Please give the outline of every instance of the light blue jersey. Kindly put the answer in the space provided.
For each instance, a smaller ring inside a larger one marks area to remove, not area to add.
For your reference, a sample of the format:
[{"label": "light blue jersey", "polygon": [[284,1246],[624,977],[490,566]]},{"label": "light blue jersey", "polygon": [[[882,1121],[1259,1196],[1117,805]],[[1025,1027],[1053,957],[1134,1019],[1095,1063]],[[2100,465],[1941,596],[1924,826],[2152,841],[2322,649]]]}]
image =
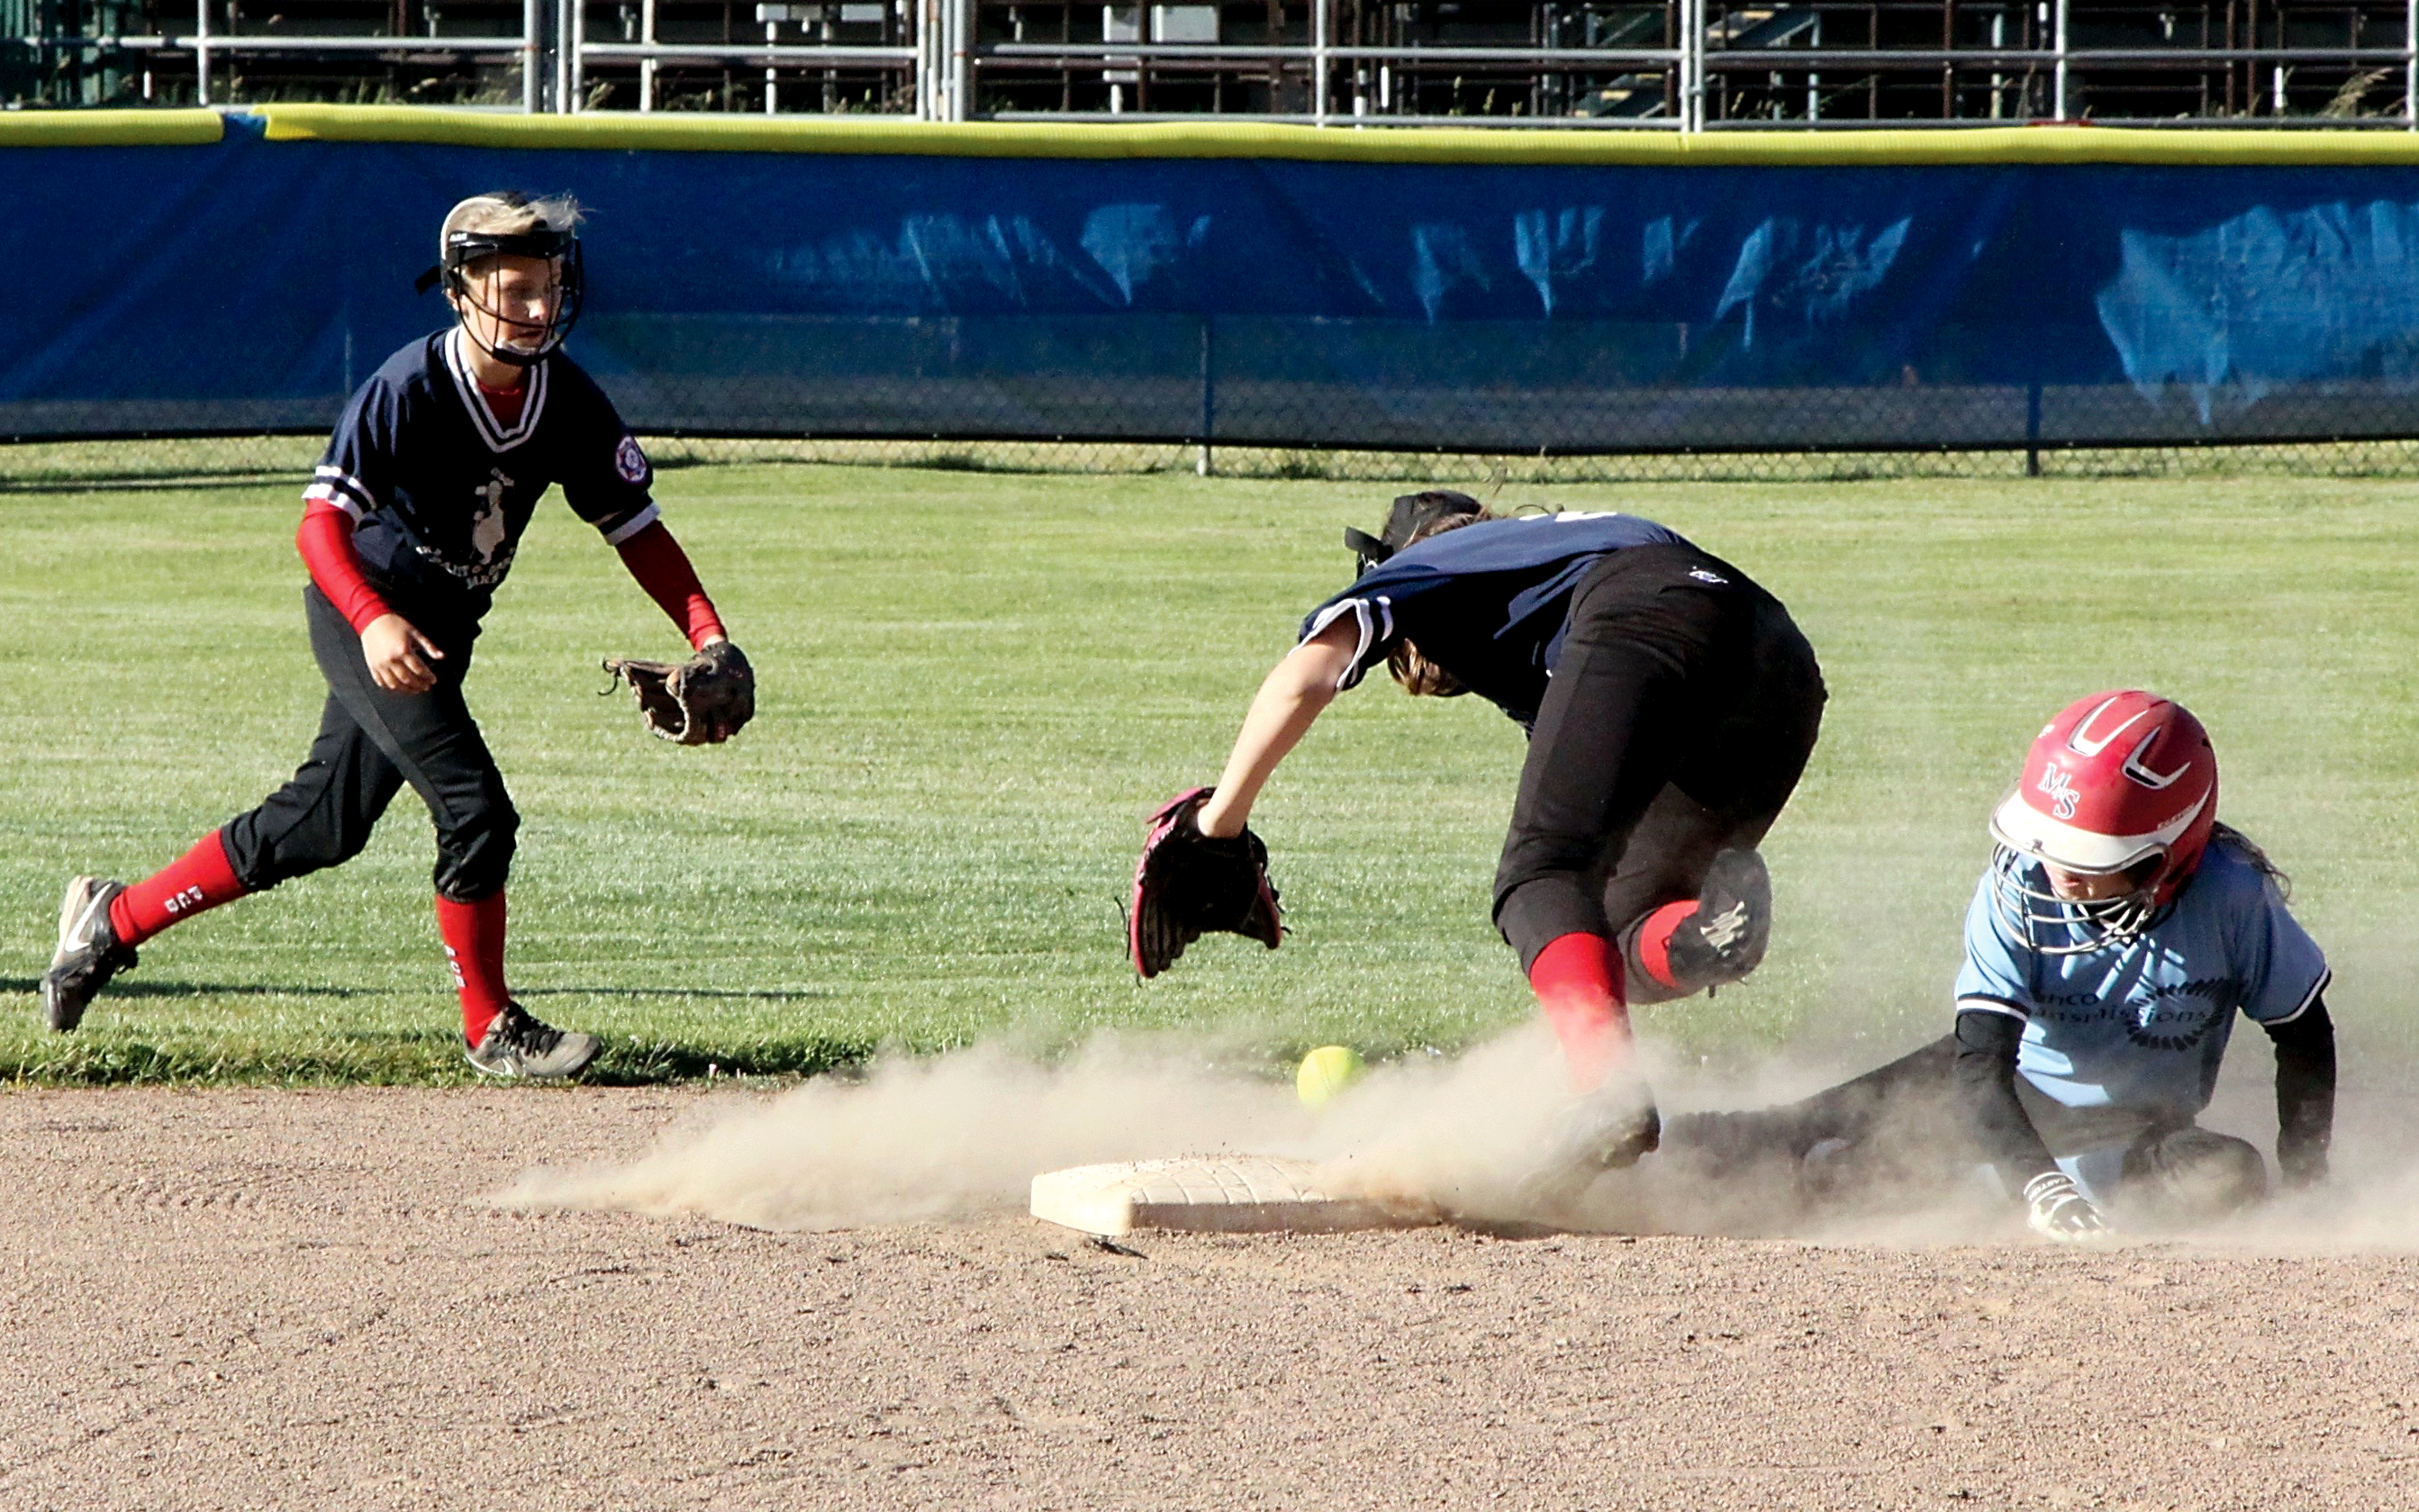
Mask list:
[{"label": "light blue jersey", "polygon": [[[2045,1097],[2072,1108],[2117,1108],[2191,1120],[2211,1102],[2236,1011],[2265,1026],[2285,1023],[2304,1012],[2324,988],[2330,974],[2322,953],[2288,913],[2273,882],[2237,848],[2215,839],[2183,890],[2141,935],[2121,946],[2067,955],[2044,954],[2037,946],[2076,944],[2084,935],[2066,923],[2031,924],[2031,938],[2019,941],[1992,899],[1993,879],[1986,875],[1970,907],[1965,927],[1965,962],[1956,980],[1957,1009],[2010,1013],[2026,1021],[2016,1070],[2023,1080]],[[2025,862],[2029,886],[2049,891],[2038,863]]]}]

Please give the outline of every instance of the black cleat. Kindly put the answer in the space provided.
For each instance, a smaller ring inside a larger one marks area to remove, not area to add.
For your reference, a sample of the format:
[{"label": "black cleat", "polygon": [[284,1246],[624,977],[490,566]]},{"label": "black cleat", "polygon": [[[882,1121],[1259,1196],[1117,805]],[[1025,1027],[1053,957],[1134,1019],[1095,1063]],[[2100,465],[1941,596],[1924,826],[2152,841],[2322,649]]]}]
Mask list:
[{"label": "black cleat", "polygon": [[118,944],[109,918],[110,903],[126,889],[119,882],[81,875],[69,883],[61,905],[58,944],[50,966],[40,980],[40,994],[49,1028],[61,1033],[76,1029],[89,1003],[116,973],[137,964],[137,951]]},{"label": "black cleat", "polygon": [[1864,1185],[1864,1174],[1856,1146],[1848,1139],[1833,1136],[1818,1140],[1800,1156],[1796,1168],[1796,1189],[1799,1196],[1809,1208],[1844,1204]]},{"label": "black cleat", "polygon": [[1696,910],[1681,921],[1670,937],[1666,952],[1671,973],[1686,994],[1743,980],[1762,963],[1768,943],[1771,917],[1770,876],[1755,850],[1729,849],[1717,854],[1708,868]]},{"label": "black cleat", "polygon": [[556,1029],[529,1014],[516,1003],[509,1003],[491,1022],[477,1045],[465,1044],[467,1059],[478,1071],[497,1076],[534,1079],[558,1079],[575,1074],[592,1063],[602,1047],[597,1035]]}]

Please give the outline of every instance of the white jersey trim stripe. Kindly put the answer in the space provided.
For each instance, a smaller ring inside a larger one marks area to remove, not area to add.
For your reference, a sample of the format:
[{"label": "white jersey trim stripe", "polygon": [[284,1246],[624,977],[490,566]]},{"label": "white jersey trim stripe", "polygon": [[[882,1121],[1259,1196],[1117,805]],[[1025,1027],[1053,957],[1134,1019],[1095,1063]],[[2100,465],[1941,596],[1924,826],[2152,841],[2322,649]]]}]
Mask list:
[{"label": "white jersey trim stripe", "polygon": [[1980,1011],[1996,1013],[2014,1018],[2021,1022],[2029,1024],[2029,1015],[2017,1006],[1999,999],[1977,996],[1958,997],[1955,1007],[1958,1011]]},{"label": "white jersey trim stripe", "polygon": [[315,482],[302,495],[306,501],[323,501],[336,506],[359,525],[377,506],[377,502],[360,480],[330,464],[321,464],[315,471]]},{"label": "white jersey trim stripe", "polygon": [[304,491],[302,497],[306,504],[316,502],[328,504],[346,516],[352,524],[359,526],[365,517],[364,512],[349,499],[338,494],[330,485],[316,484]]},{"label": "white jersey trim stripe", "polygon": [[617,547],[657,521],[660,514],[658,505],[651,501],[626,523],[604,535],[607,544]]},{"label": "white jersey trim stripe", "polygon": [[2319,998],[2331,982],[2332,969],[2321,970],[2320,975],[2292,1011],[2278,1018],[2259,1022],[2262,1027],[2274,1027],[2291,1023],[2303,1016]]},{"label": "white jersey trim stripe", "polygon": [[543,413],[547,392],[548,363],[543,361],[526,369],[528,389],[518,420],[510,427],[500,428],[460,351],[459,345],[464,338],[458,325],[442,343],[446,366],[455,382],[458,395],[484,442],[492,453],[504,453],[526,441],[535,431]]},{"label": "white jersey trim stripe", "polygon": [[1360,683],[1364,675],[1362,663],[1373,644],[1391,636],[1392,623],[1390,601],[1382,596],[1374,600],[1348,599],[1326,607],[1315,616],[1302,640],[1314,639],[1349,611],[1355,617],[1358,638],[1352,659],[1335,684],[1337,691],[1348,690]]}]

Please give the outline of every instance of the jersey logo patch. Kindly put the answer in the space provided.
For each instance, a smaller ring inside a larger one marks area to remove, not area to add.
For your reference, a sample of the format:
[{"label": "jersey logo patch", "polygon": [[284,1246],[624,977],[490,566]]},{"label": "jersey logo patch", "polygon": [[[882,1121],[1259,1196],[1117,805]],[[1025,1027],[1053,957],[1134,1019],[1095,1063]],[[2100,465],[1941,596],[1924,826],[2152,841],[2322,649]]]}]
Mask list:
[{"label": "jersey logo patch", "polygon": [[491,468],[489,481],[471,491],[479,502],[470,521],[469,543],[476,560],[469,563],[455,563],[423,544],[416,547],[420,554],[471,588],[491,588],[501,581],[510,569],[516,553],[510,538],[510,521],[503,502],[515,481],[498,468]]},{"label": "jersey logo patch", "polygon": [[482,563],[492,563],[499,549],[505,544],[507,526],[502,501],[513,481],[499,469],[491,469],[490,480],[475,491],[484,502],[472,519],[470,535],[471,547]]},{"label": "jersey logo patch", "polygon": [[[2242,983],[2231,978],[2197,979],[2158,988],[2149,1001],[2134,1005],[2126,1029],[2128,1041],[2143,1048],[2169,1051],[2186,1051],[2195,1048],[2224,1022],[2242,996]],[[2195,1007],[2189,999],[2205,999],[2204,1006]]]},{"label": "jersey logo patch", "polygon": [[1687,576],[1696,580],[1716,585],[1729,585],[1729,579],[1703,568],[1690,569]]},{"label": "jersey logo patch", "polygon": [[645,483],[649,475],[649,464],[634,437],[625,434],[621,440],[616,451],[614,461],[617,473],[623,481],[635,486]]}]

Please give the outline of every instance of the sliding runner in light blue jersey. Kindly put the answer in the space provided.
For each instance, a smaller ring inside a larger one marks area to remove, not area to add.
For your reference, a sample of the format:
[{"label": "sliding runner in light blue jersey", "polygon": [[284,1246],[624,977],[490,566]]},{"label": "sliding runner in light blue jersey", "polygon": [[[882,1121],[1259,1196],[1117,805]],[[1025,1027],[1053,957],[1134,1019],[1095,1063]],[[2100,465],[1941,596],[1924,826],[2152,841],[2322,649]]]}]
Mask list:
[{"label": "sliding runner in light blue jersey", "polygon": [[1854,1081],[1782,1109],[1673,1119],[1665,1138],[1675,1165],[1722,1177],[1785,1160],[1801,1189],[1816,1198],[1877,1186],[1921,1189],[1982,1158],[2023,1202],[2031,1227],[2055,1240],[2087,1240],[2106,1230],[2103,1209],[2149,1221],[2195,1222],[2234,1211],[2265,1196],[2269,1177],[2259,1151],[2246,1141],[2196,1126],[2211,1097],[2237,1011],[2265,1029],[2276,1047],[2277,1161],[2288,1184],[2303,1185],[2324,1176],[2336,1077],[2333,1028],[2321,997],[2330,977],[2322,953],[2287,910],[2281,877],[2256,845],[2217,820],[2216,762],[2204,730],[2187,710],[2144,692],[2093,694],[2064,710],[2035,741],[2017,787],[1992,815],[1995,857],[1968,911],[1954,1034]]}]

